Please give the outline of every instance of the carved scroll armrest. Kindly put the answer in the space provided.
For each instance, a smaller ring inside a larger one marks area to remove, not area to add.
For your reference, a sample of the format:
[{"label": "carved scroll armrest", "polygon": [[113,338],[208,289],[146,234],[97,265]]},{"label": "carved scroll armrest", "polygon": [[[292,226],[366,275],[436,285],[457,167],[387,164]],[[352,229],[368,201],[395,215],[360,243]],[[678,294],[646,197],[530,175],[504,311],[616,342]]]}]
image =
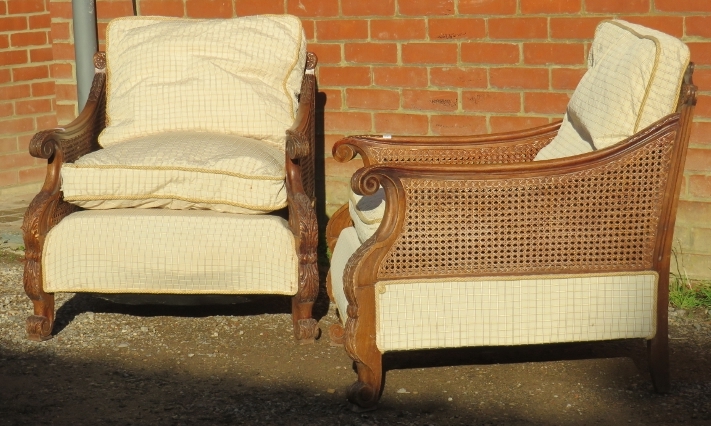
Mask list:
[{"label": "carved scroll armrest", "polygon": [[674,114],[645,132],[612,147],[579,156],[547,161],[514,164],[462,166],[380,165],[361,168],[351,179],[355,193],[372,194],[382,186],[386,196],[386,210],[379,229],[363,246],[358,258],[351,258],[360,275],[352,282],[367,285],[390,279],[534,274],[645,270],[656,267],[659,258],[660,240],[668,226],[676,176],[673,164],[678,163],[679,114]]},{"label": "carved scroll armrest", "polygon": [[388,163],[417,164],[494,164],[532,161],[536,154],[555,137],[560,126],[560,121],[547,125],[522,131],[485,135],[463,136],[394,136],[390,137],[378,136],[351,136],[338,141],[333,147],[333,156],[337,161],[347,162],[360,153],[365,166]]}]

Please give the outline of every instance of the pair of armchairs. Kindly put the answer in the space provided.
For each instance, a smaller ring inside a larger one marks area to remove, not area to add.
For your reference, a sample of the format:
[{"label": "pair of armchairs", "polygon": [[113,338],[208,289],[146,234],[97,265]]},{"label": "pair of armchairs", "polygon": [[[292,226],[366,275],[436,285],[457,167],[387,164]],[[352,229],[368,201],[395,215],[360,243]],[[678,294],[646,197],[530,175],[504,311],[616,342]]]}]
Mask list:
[{"label": "pair of armchairs", "polygon": [[330,297],[337,306],[341,322],[331,328],[331,339],[343,344],[356,366],[358,378],[348,391],[348,399],[362,409],[375,407],[383,389],[383,352],[474,346],[505,346],[636,338],[648,339],[651,375],[657,392],[669,389],[667,317],[670,254],[676,211],[695,100],[688,47],[674,37],[619,20],[600,23],[590,48],[588,69],[571,98],[563,121],[514,133],[461,137],[354,136],[338,141],[333,148],[333,158],[344,163],[359,154],[365,165],[353,175],[351,199],[331,217],[326,236],[332,255],[328,284]]},{"label": "pair of armchairs", "polygon": [[106,53],[95,54],[95,74],[88,102],[78,118],[66,127],[40,132],[30,142],[31,155],[49,160],[45,184],[27,210],[23,227],[26,252],[24,287],[35,308],[26,322],[30,340],[50,339],[54,322],[54,292],[86,292],[104,294],[275,294],[291,296],[295,339],[311,343],[321,332],[311,310],[319,288],[317,257],[318,228],[314,208],[315,74],[316,56],[306,52],[306,40],[298,17],[269,15],[223,20],[192,20],[154,17],[122,18],[112,21],[107,28]]}]

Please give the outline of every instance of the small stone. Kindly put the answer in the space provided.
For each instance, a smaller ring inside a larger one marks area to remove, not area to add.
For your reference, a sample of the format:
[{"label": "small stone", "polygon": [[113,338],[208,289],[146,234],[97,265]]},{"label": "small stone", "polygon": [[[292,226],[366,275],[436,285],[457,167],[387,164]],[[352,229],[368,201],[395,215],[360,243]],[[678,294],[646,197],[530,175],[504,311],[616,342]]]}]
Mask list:
[{"label": "small stone", "polygon": [[410,393],[404,388],[401,388],[397,390],[397,393],[402,394]]},{"label": "small stone", "polygon": [[449,401],[453,401],[453,398],[449,397],[448,400]]},{"label": "small stone", "polygon": [[190,353],[186,356],[188,356],[190,358],[194,357],[194,354]]},{"label": "small stone", "polygon": [[127,343],[121,343],[117,346],[120,348],[125,348],[129,346],[129,344]]},{"label": "small stone", "polygon": [[335,393],[335,389],[327,389],[327,391],[330,395],[331,394]]},{"label": "small stone", "polygon": [[677,315],[680,316],[685,316],[687,311],[683,309],[680,309],[676,311]]},{"label": "small stone", "polygon": [[142,332],[148,332],[148,327],[142,326],[141,329]]}]

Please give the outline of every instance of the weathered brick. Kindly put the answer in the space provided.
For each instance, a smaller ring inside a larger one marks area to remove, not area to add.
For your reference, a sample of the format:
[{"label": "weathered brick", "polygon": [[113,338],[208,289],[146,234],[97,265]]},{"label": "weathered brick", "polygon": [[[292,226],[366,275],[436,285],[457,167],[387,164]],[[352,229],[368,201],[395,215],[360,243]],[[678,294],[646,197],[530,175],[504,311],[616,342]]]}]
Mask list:
[{"label": "weathered brick", "polygon": [[[18,176],[16,170],[11,170],[5,171],[0,169],[0,187],[7,187],[18,184]],[[0,155],[0,160],[2,157]]]},{"label": "weathered brick", "polygon": [[694,197],[707,198],[711,199],[711,176],[699,175],[693,175],[689,177],[689,194]]},{"label": "weathered brick", "polygon": [[308,43],[308,50],[316,54],[318,58],[318,64],[329,64],[340,63],[341,59],[341,44],[333,43]]},{"label": "weathered brick", "polygon": [[29,51],[30,55],[30,61],[33,63],[44,62],[48,62],[54,59],[53,53],[53,49],[50,47],[42,47],[38,48],[34,48]]},{"label": "weathered brick", "polygon": [[346,88],[346,105],[350,108],[361,109],[384,110],[395,110],[399,108],[400,102],[400,96],[397,90],[371,89]]},{"label": "weathered brick", "polygon": [[339,177],[343,178],[348,179],[359,169],[363,167],[362,159],[357,158],[345,163],[341,163],[332,158],[326,158],[324,162],[324,167],[325,175],[331,177]]},{"label": "weathered brick", "polygon": [[29,29],[35,30],[36,29],[45,29],[50,28],[51,24],[51,17],[50,13],[44,13],[39,15],[32,15],[28,16]]},{"label": "weathered brick", "polygon": [[674,12],[711,12],[711,3],[707,0],[655,0],[655,9],[659,11]]},{"label": "weathered brick", "polygon": [[381,86],[406,87],[426,87],[428,81],[426,68],[420,67],[374,67],[373,70],[374,84]]},{"label": "weathered brick", "polygon": [[528,92],[524,94],[524,112],[547,114],[563,114],[565,111],[570,98],[570,94],[550,92]]},{"label": "weathered brick", "polygon": [[20,184],[40,181],[44,179],[46,175],[46,167],[42,166],[36,166],[31,168],[26,169],[22,169],[18,171],[18,179]]},{"label": "weathered brick", "polygon": [[520,0],[521,14],[556,14],[577,13],[581,12],[582,6],[581,0]]},{"label": "weathered brick", "polygon": [[686,34],[689,36],[696,36],[708,38],[711,38],[711,16],[704,15],[706,16],[689,16],[685,18],[686,30]]},{"label": "weathered brick", "polygon": [[465,111],[473,111],[485,113],[508,113],[521,111],[521,96],[519,93],[509,92],[483,91],[463,91],[462,96],[462,106]]},{"label": "weathered brick", "polygon": [[511,116],[491,116],[490,121],[491,131],[495,133],[514,131],[527,129],[548,124],[549,120],[545,118],[537,117]]},{"label": "weathered brick", "polygon": [[70,27],[70,23],[66,22],[56,22],[51,25],[51,41],[65,40],[70,41],[71,37]]},{"label": "weathered brick", "polygon": [[344,112],[326,111],[324,114],[324,118],[325,130],[328,132],[336,131],[343,132],[368,132],[372,130],[371,121],[371,114],[364,112]]},{"label": "weathered brick", "polygon": [[[0,153],[6,153],[18,151],[17,142],[17,137],[0,137]],[[11,108],[13,104],[9,104]]]},{"label": "weathered brick", "polygon": [[692,124],[692,128],[690,136],[690,144],[704,146],[711,146],[711,122],[701,122],[697,121]]},{"label": "weathered brick", "polygon": [[[22,167],[34,166],[34,158],[29,155],[29,153],[21,152],[23,153],[13,153],[0,156],[0,170],[16,169]],[[21,121],[30,123],[30,128],[24,128],[27,126],[23,126],[23,130],[18,131],[24,131],[33,130],[33,120],[30,118],[24,118],[19,120],[11,120],[14,121]],[[3,121],[3,126],[8,122]]]},{"label": "weathered brick", "polygon": [[28,52],[25,50],[7,50],[5,51],[0,51],[0,63],[4,66],[22,64],[28,63]]},{"label": "weathered brick", "polygon": [[344,16],[390,16],[395,14],[395,0],[341,0],[341,8]]},{"label": "weathered brick", "polygon": [[35,114],[51,112],[52,110],[52,104],[50,99],[32,99],[30,100],[19,100],[15,102],[16,111],[18,115],[31,115]]},{"label": "weathered brick", "polygon": [[316,35],[319,41],[341,40],[368,39],[368,21],[357,19],[359,20],[324,20],[316,22]]},{"label": "weathered brick", "polygon": [[[141,14],[147,16],[153,15],[158,16],[164,16],[181,17],[185,16],[185,11],[184,2],[181,0],[141,0],[140,2]],[[251,2],[249,3],[262,4],[270,3],[269,0],[263,0],[259,2]],[[236,4],[241,4],[241,1]]]},{"label": "weathered brick", "polygon": [[0,101],[5,100],[11,100],[25,98],[29,97],[31,92],[29,84],[14,84],[14,85],[3,87],[0,91]]},{"label": "weathered brick", "polygon": [[457,45],[449,43],[407,43],[402,46],[402,59],[403,63],[416,64],[453,64],[457,62]]},{"label": "weathered brick", "polygon": [[228,18],[233,16],[232,0],[186,0],[186,16],[194,18]]},{"label": "weathered brick", "polygon": [[623,1],[615,0],[586,0],[586,11],[594,13],[644,13],[650,11],[650,0],[627,0]]},{"label": "weathered brick", "polygon": [[490,85],[493,87],[511,89],[511,88],[530,89],[546,89],[549,87],[548,80],[548,69],[544,68],[492,68],[490,71]]},{"label": "weathered brick", "polygon": [[455,9],[454,4],[454,0],[429,0],[425,1],[421,0],[398,0],[398,6],[400,14],[404,15],[417,16],[448,15],[454,14]]},{"label": "weathered brick", "polygon": [[73,66],[68,63],[53,63],[50,69],[50,74],[52,78],[59,79],[73,79],[74,77],[73,70]]},{"label": "weathered brick", "polygon": [[468,115],[433,115],[430,119],[430,124],[431,132],[436,135],[444,135],[448,136],[485,134],[487,131],[486,117],[482,116]]},{"label": "weathered brick", "polygon": [[524,63],[534,65],[548,65],[553,64],[568,65],[585,64],[584,45],[581,43],[523,43]]},{"label": "weathered brick", "polygon": [[416,40],[425,39],[426,33],[425,19],[390,19],[388,20],[370,20],[370,28],[371,38],[375,40]]},{"label": "weathered brick", "polygon": [[341,110],[343,106],[342,103],[342,89],[326,89],[320,88],[317,94],[317,109],[322,110]]},{"label": "weathered brick", "polygon": [[711,171],[711,149],[689,148],[687,154],[685,166],[684,170],[688,171],[703,172]]},{"label": "weathered brick", "polygon": [[344,67],[332,66],[323,66],[319,68],[319,83],[323,86],[365,86],[370,85],[371,81],[370,68],[362,66],[348,66]]},{"label": "weathered brick", "polygon": [[11,16],[7,17],[0,17],[0,31],[5,32],[9,32],[26,30],[28,27],[28,22],[27,17],[23,16]]},{"label": "weathered brick", "polygon": [[541,17],[516,17],[514,18],[493,18],[489,19],[489,37],[496,39],[542,39],[548,37],[547,18]]},{"label": "weathered brick", "polygon": [[27,67],[13,68],[12,72],[14,81],[24,81],[42,79],[49,77],[49,65],[40,65],[38,66],[31,66]]},{"label": "weathered brick", "polygon": [[[11,102],[0,102],[0,119],[14,115],[14,104]],[[3,144],[3,139],[0,139],[0,152],[3,152],[2,148]]]},{"label": "weathered brick", "polygon": [[54,95],[55,85],[55,81],[48,81],[44,82],[38,82],[32,83],[31,88],[31,92],[33,97],[38,97]]},{"label": "weathered brick", "polygon": [[403,103],[403,108],[412,110],[433,111],[456,111],[458,108],[458,96],[457,92],[451,91],[423,90],[403,89],[402,93]]},{"label": "weathered brick", "polygon": [[551,71],[551,88],[558,90],[574,90],[587,70],[587,68],[553,68]]},{"label": "weathered brick", "polygon": [[486,35],[485,20],[480,18],[430,18],[428,21],[429,40],[473,39],[484,38]]},{"label": "weathered brick", "polygon": [[394,113],[374,113],[375,132],[387,134],[412,135],[424,135],[428,133],[428,115]]},{"label": "weathered brick", "polygon": [[397,45],[393,43],[349,43],[344,46],[346,62],[367,63],[397,63]]},{"label": "weathered brick", "polygon": [[322,17],[337,16],[339,12],[339,4],[338,0],[287,0],[287,13],[298,16],[317,17]]},{"label": "weathered brick", "polygon": [[442,68],[434,67],[430,69],[430,85],[437,87],[451,87],[474,88],[483,88],[487,87],[487,73],[485,68],[470,68],[444,67]]},{"label": "weathered brick", "polygon": [[36,13],[45,11],[45,0],[7,0],[7,10],[10,15]]},{"label": "weathered brick", "polygon": [[601,21],[610,18],[607,16],[600,16],[596,17],[554,17],[550,18],[550,34],[552,39],[592,39],[596,28]]},{"label": "weathered brick", "polygon": [[517,64],[520,60],[519,44],[503,43],[473,42],[471,43],[462,43],[461,48],[461,60],[466,63],[489,64]]},{"label": "weathered brick", "polygon": [[460,14],[498,15],[511,15],[516,13],[517,1],[515,0],[459,0],[459,5],[458,9]]}]

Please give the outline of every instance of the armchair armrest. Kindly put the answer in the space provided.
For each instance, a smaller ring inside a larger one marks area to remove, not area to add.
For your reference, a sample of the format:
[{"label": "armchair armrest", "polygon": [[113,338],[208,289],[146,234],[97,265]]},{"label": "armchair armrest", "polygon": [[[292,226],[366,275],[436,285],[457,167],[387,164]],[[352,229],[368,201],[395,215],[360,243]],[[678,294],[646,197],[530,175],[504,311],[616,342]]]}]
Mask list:
[{"label": "armchair armrest", "polygon": [[429,164],[493,164],[532,161],[536,154],[554,138],[562,122],[558,121],[547,125],[521,131],[484,135],[462,136],[353,136],[342,139],[334,145],[333,156],[337,161],[346,162],[360,154],[366,166],[389,163],[408,164],[424,163]]}]

